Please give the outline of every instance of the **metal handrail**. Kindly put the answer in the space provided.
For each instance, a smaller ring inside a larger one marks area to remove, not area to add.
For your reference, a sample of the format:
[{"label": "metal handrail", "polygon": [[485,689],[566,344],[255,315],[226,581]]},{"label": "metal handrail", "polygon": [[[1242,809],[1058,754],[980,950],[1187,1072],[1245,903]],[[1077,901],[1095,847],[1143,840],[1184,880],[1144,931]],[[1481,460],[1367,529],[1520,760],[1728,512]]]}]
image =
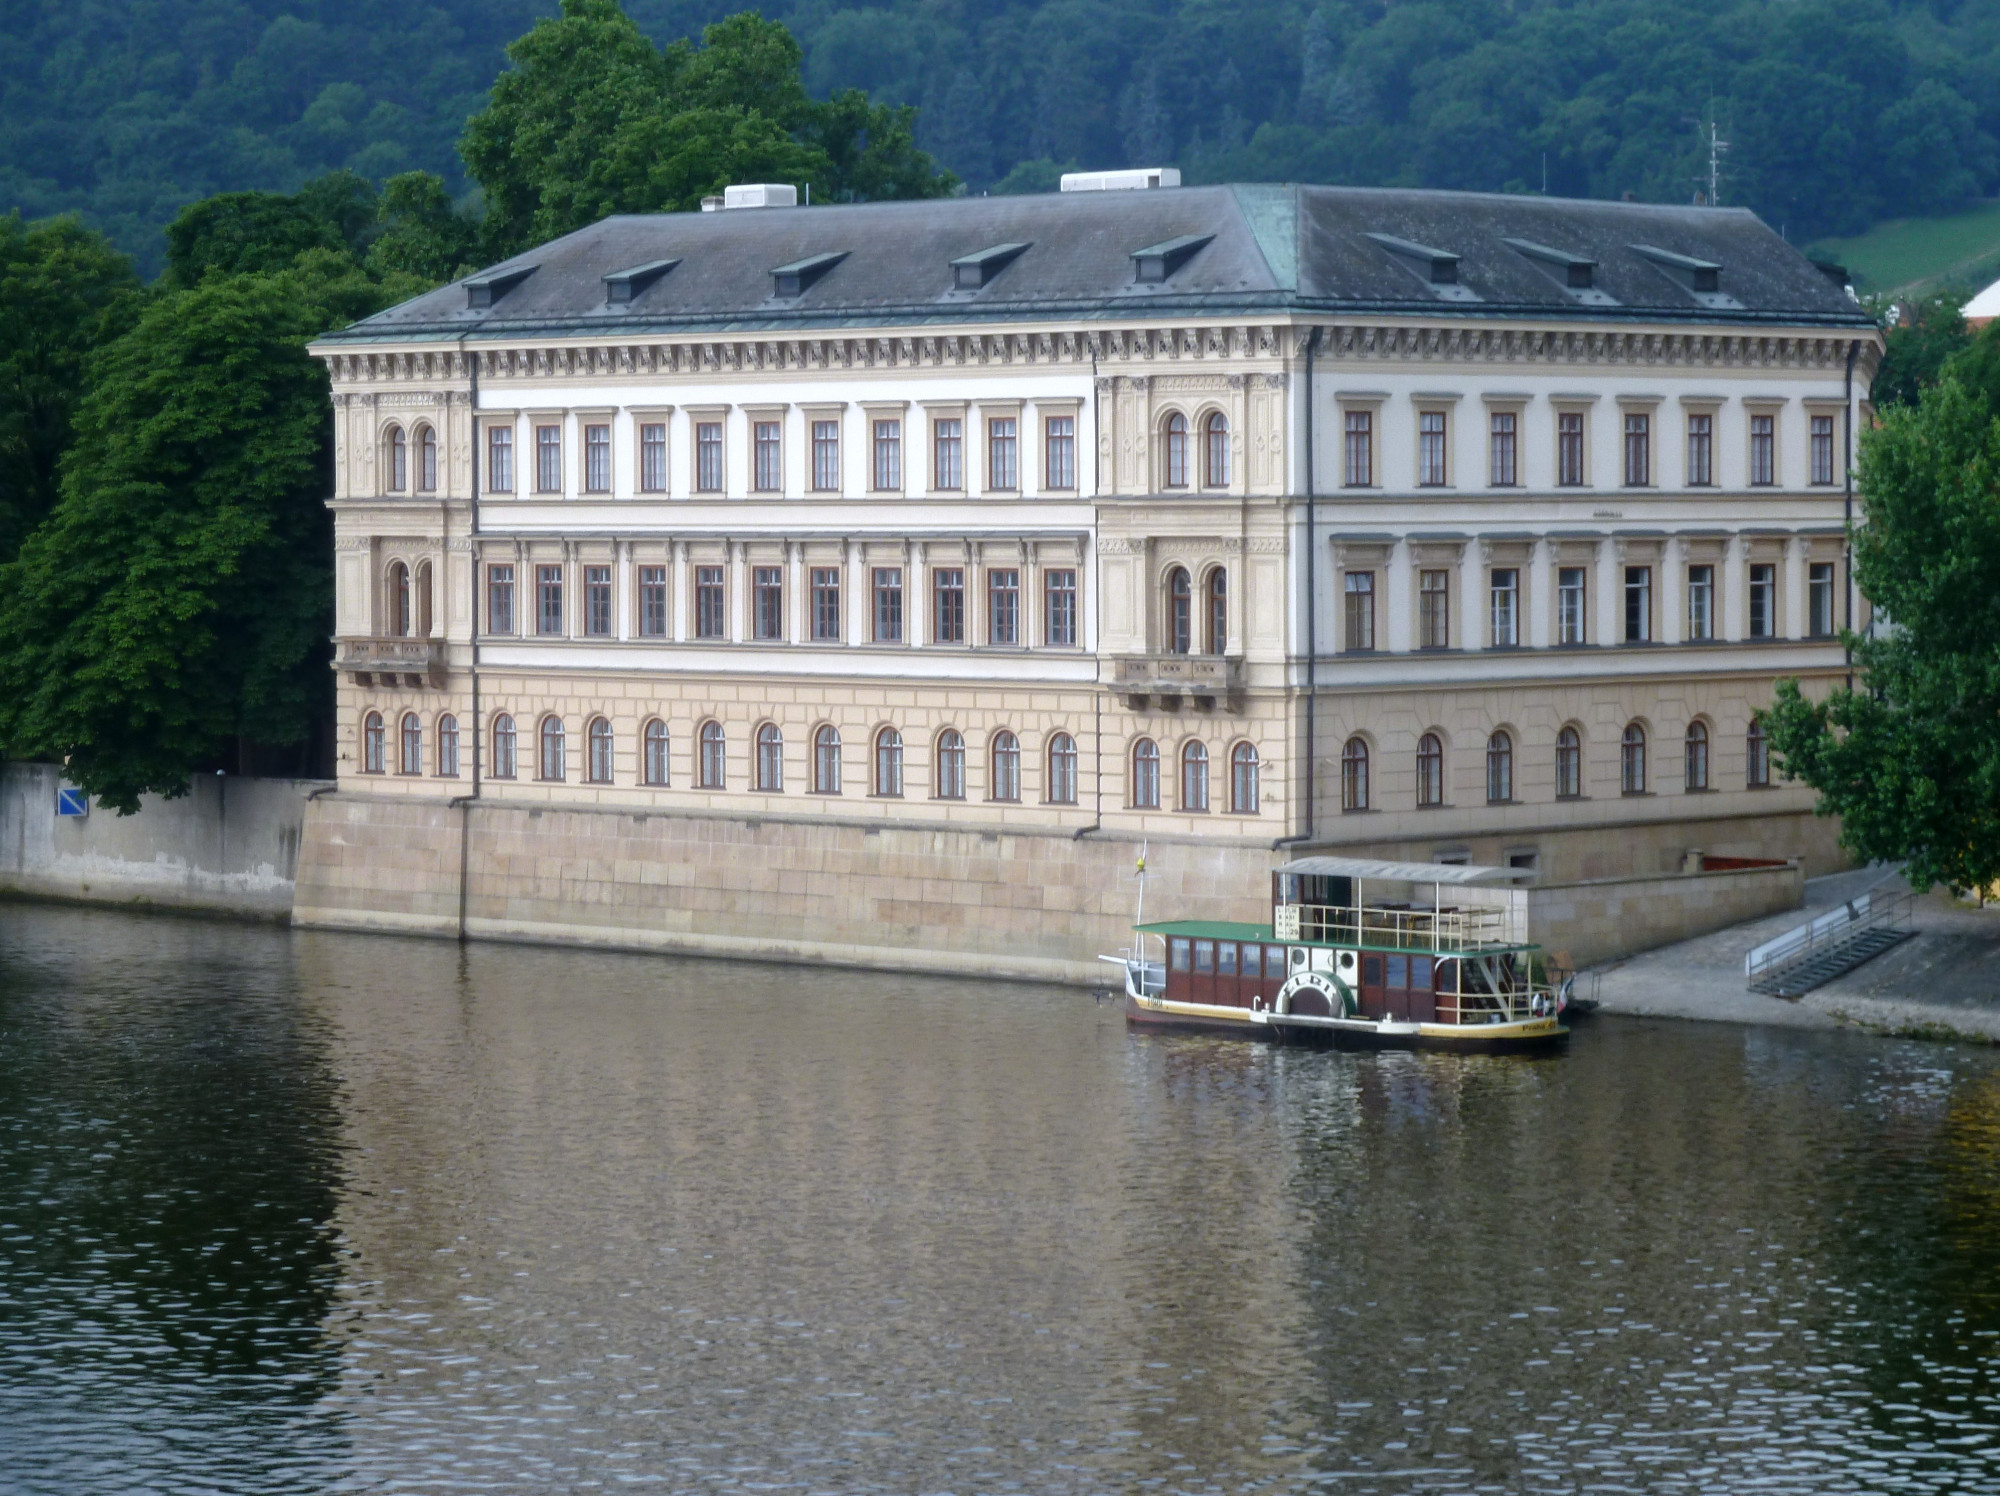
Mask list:
[{"label": "metal handrail", "polygon": [[1461,910],[1390,909],[1373,906],[1331,906],[1296,904],[1277,906],[1276,919],[1283,930],[1290,911],[1297,911],[1298,929],[1295,938],[1306,941],[1434,952],[1510,946],[1523,943],[1514,936],[1509,910],[1498,908],[1476,908]]},{"label": "metal handrail", "polygon": [[1745,957],[1745,981],[1753,982],[1798,963],[1838,941],[1844,941],[1865,928],[1882,926],[1909,917],[1914,895],[1908,893],[1884,899],[1865,893],[1752,949]]}]

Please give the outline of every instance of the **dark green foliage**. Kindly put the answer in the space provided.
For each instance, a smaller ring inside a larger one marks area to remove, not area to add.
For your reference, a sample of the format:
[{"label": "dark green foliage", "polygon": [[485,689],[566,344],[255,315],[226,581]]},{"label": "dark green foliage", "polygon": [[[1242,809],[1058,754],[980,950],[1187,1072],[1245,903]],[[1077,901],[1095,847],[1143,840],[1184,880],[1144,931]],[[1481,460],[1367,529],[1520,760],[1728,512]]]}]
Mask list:
[{"label": "dark green foliage", "polygon": [[93,350],[125,330],[138,315],[140,290],[131,262],[70,217],[24,227],[17,215],[0,219],[0,563],[13,558],[23,538],[56,503],[59,462],[69,443],[72,412],[82,393],[86,362]]},{"label": "dark green foliage", "polygon": [[1908,325],[1891,325],[1887,330],[1884,356],[1871,385],[1871,398],[1878,409],[1916,404],[1922,390],[1936,383],[1948,361],[1968,347],[1972,340],[1960,311],[1962,295],[1949,293],[1931,297],[1906,309]]},{"label": "dark green foliage", "polygon": [[2000,586],[2000,421],[1984,393],[1961,381],[1954,366],[1914,404],[1892,407],[1864,441],[1859,482],[1868,523],[1856,532],[1855,568],[1858,585],[1892,624],[1877,637],[1852,641],[1861,689],[1834,691],[1824,703],[1805,699],[1795,682],[1783,682],[1768,717],[1773,745],[1786,771],[1819,791],[1821,812],[1841,816],[1843,844],[1863,859],[1905,860],[1912,886],[1985,887],[2000,877]]}]

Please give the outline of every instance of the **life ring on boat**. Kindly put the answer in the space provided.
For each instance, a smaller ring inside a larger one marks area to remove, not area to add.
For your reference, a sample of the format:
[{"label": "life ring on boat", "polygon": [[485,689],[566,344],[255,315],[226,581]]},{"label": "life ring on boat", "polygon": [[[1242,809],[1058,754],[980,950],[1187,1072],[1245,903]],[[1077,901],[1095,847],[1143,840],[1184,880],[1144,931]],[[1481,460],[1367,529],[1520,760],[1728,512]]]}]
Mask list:
[{"label": "life ring on boat", "polygon": [[1302,1016],[1337,1017],[1353,1017],[1358,1011],[1351,988],[1334,973],[1316,970],[1305,970],[1294,975],[1281,987],[1274,1001],[1273,1010],[1280,1014],[1298,1013]]}]

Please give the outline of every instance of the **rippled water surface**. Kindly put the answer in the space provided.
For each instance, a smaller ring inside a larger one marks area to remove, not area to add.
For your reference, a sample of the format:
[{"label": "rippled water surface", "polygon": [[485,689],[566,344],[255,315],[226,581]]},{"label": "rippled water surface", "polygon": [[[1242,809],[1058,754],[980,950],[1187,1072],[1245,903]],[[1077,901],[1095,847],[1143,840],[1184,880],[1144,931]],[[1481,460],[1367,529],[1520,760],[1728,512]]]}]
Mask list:
[{"label": "rippled water surface", "polygon": [[1079,993],[607,955],[306,934],[0,905],[0,1489],[30,1492],[661,1491],[1962,1491],[1999,1489],[2000,1065],[1992,1051],[1719,1026],[1599,1020],[1558,1059],[1330,1055],[1218,1040],[1128,1036],[1117,1013]]}]

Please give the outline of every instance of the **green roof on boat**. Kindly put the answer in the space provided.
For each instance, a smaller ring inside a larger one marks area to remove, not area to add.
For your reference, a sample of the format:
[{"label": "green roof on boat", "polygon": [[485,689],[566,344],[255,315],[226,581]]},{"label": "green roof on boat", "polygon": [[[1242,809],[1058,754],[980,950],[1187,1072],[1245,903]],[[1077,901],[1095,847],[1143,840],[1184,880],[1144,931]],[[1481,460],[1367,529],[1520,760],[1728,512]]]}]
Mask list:
[{"label": "green roof on boat", "polygon": [[1134,927],[1140,932],[1208,939],[1276,942],[1271,926],[1242,922],[1203,920],[1180,920],[1148,923]]}]

